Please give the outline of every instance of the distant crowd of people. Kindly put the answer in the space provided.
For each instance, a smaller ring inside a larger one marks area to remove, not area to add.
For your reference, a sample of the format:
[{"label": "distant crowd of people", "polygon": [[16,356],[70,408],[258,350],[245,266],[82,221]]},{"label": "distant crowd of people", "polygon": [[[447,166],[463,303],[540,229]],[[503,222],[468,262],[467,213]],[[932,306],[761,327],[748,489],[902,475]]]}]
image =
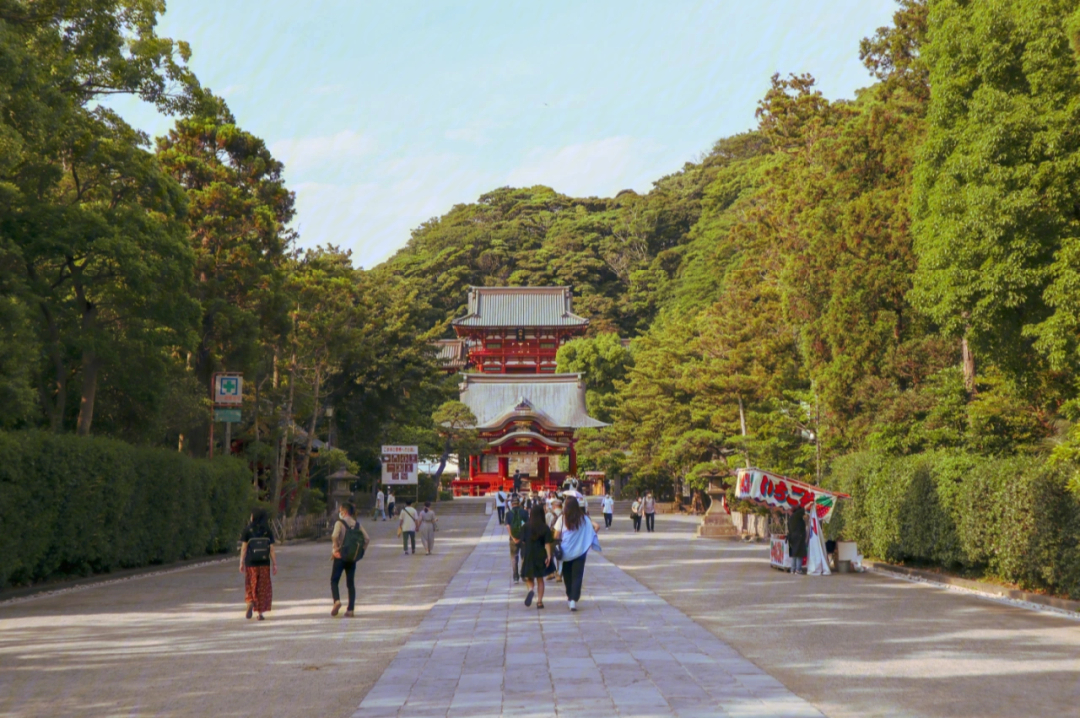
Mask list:
[{"label": "distant crowd of people", "polygon": [[[590,550],[601,550],[598,537],[601,525],[589,517],[588,499],[573,486],[560,491],[529,492],[523,495],[500,489],[494,496],[499,525],[505,525],[508,534],[513,583],[526,583],[525,606],[544,610],[545,580],[564,584],[569,611],[576,611],[581,596],[586,558]],[[272,576],[277,574],[275,543],[267,512],[261,508],[254,511],[241,537],[240,572],[244,574],[246,617],[262,620],[272,605]],[[362,559],[371,539],[359,521],[355,507],[351,502],[340,505],[331,536],[331,616],[338,616],[342,607],[339,589],[340,579],[344,574],[348,598],[344,617],[353,617],[356,597],[355,579],[357,562]],[[438,519],[429,501],[418,511],[408,499],[399,512],[393,490],[376,491],[371,521],[398,519],[398,535],[402,538],[403,555],[415,555],[418,534],[427,556],[433,553]],[[639,532],[644,518],[647,533],[655,530],[656,502],[651,491],[636,497],[630,506],[634,532]],[[615,501],[606,493],[599,502],[605,530],[612,527]]]},{"label": "distant crowd of people", "polygon": [[[509,547],[513,583],[524,581],[527,589],[524,605],[531,606],[535,597],[538,609],[544,609],[545,579],[564,584],[569,610],[576,611],[580,600],[586,556],[591,549],[601,550],[598,539],[600,525],[588,516],[588,499],[574,487],[560,491],[530,491],[524,495],[499,489],[494,497],[499,524],[505,525],[509,538]],[[644,517],[647,533],[655,530],[656,502],[651,491],[637,497],[630,508],[634,531],[639,531]],[[605,529],[612,528],[615,501],[607,492],[599,501]],[[520,484],[515,473],[514,488]]]}]

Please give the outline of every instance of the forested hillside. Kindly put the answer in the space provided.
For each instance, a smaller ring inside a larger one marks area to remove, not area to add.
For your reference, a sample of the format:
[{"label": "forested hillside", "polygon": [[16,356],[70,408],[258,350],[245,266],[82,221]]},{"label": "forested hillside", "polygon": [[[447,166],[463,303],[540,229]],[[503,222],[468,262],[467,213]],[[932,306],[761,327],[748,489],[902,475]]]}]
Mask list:
[{"label": "forested hillside", "polygon": [[[583,433],[583,465],[630,477],[633,486],[671,496],[704,483],[703,475],[747,462],[856,492],[848,529],[879,555],[987,569],[1029,586],[1080,586],[1080,574],[1052,568],[1035,578],[998,566],[977,540],[967,552],[910,547],[911,537],[879,539],[902,520],[940,537],[942,521],[993,524],[1016,538],[1007,551],[1074,552],[1075,495],[1064,493],[1080,443],[1078,390],[1080,178],[1080,3],[1021,0],[999,3],[903,0],[892,22],[855,48],[868,70],[868,86],[853,98],[828,101],[806,74],[775,75],[759,104],[755,128],[719,142],[701,159],[656,182],[649,194],[624,192],[611,199],[574,199],[546,187],[497,190],[415,230],[409,245],[374,273],[410,282],[429,307],[433,329],[462,311],[468,284],[566,284],[575,287],[575,309],[592,320],[591,335],[560,350],[560,369],[586,373],[592,413],[614,424],[607,430]],[[1032,522],[1051,527],[1047,536],[1031,534]],[[1016,484],[1007,488],[996,481],[1011,471]],[[978,494],[986,505],[976,511],[966,502]],[[870,487],[902,486],[890,495]],[[1033,483],[1050,493],[1036,500]],[[628,351],[616,339],[633,339]]]},{"label": "forested hillside", "polygon": [[[1080,3],[1076,0],[901,0],[893,22],[853,48],[867,67],[867,87],[851,98],[827,100],[809,75],[778,73],[763,90],[754,126],[715,145],[643,194],[627,190],[612,198],[572,198],[544,186],[496,189],[416,228],[406,246],[381,266],[360,271],[340,248],[298,251],[292,198],[279,161],[188,68],[189,47],[154,34],[160,4],[151,0],[49,3],[0,0],[0,422],[0,428],[104,435],[204,456],[209,450],[208,380],[215,370],[245,372],[244,422],[236,430],[246,457],[259,462],[262,498],[300,510],[312,470],[305,437],[333,437],[361,472],[372,472],[381,441],[418,442],[430,456],[444,447],[430,415],[455,393],[454,379],[437,371],[430,345],[464,309],[468,285],[571,285],[577,311],[591,320],[590,335],[561,349],[560,369],[587,374],[591,410],[613,426],[581,437],[582,466],[603,468],[670,496],[702,483],[704,473],[749,463],[855,491],[848,530],[868,542],[912,505],[946,507],[945,522],[999,521],[954,503],[977,485],[1002,500],[1001,467],[1034,466],[1028,478],[1071,507],[1057,518],[1015,518],[1023,525],[1053,525],[1056,538],[1021,536],[1061,556],[1074,550],[1075,468],[1080,445],[1077,369],[1080,355]],[[119,92],[137,95],[176,119],[172,131],[153,142],[99,102]],[[986,568],[986,558],[910,547],[882,537],[878,554]],[[1078,573],[1023,580],[1032,585],[1080,585]],[[873,488],[909,485],[908,499]],[[884,500],[878,519],[861,512]]]}]

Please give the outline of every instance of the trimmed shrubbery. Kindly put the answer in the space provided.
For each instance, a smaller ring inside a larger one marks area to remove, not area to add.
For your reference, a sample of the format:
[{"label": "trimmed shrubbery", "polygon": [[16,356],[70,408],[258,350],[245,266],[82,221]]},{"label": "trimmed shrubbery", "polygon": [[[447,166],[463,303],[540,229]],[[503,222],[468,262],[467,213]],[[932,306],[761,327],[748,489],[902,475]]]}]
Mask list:
[{"label": "trimmed shrubbery", "polygon": [[863,554],[888,561],[939,566],[964,573],[994,577],[1024,588],[1080,597],[1080,551],[1077,547],[1080,528],[1080,501],[1068,486],[1068,474],[1037,457],[988,458],[960,452],[937,451],[899,457],[863,452],[834,461],[830,485],[853,496],[853,501],[842,504],[840,529],[846,539],[857,541]]},{"label": "trimmed shrubbery", "polygon": [[116,440],[34,432],[0,433],[0,588],[65,576],[80,575],[161,563],[225,551],[235,545],[251,505],[251,478],[244,464],[236,459],[197,460],[166,449],[139,448]]}]

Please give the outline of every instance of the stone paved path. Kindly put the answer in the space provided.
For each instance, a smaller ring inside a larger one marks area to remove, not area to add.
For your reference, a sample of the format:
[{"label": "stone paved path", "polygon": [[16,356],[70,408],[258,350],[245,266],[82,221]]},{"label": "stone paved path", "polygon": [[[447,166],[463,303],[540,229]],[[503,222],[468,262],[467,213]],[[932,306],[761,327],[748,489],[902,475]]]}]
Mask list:
[{"label": "stone paved path", "polygon": [[552,716],[770,716],[790,718],[823,714],[596,552],[587,561],[583,599],[577,613],[569,613],[561,584],[553,584],[542,611],[523,607],[524,585],[510,585],[506,531],[492,517],[484,537],[451,581],[442,599],[433,607],[361,703],[353,718],[388,716]]}]

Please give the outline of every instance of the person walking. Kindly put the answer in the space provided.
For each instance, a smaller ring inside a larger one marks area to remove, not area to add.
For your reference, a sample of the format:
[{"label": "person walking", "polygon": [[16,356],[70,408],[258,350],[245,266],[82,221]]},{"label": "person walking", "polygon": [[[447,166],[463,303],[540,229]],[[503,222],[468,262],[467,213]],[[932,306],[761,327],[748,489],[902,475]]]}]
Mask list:
[{"label": "person walking", "polygon": [[395,512],[395,506],[396,500],[394,495],[392,489],[387,489],[387,496],[386,500],[387,504],[387,511],[389,519],[393,519]]},{"label": "person walking", "polygon": [[506,492],[504,489],[500,488],[496,494],[495,499],[496,507],[498,515],[499,524],[503,525],[505,521],[506,506],[508,497]]},{"label": "person walking", "polygon": [[416,554],[416,530],[420,523],[419,517],[416,512],[413,506],[413,501],[405,500],[405,506],[397,516],[397,532],[402,539],[402,547],[408,556],[409,542],[413,545],[413,553]]},{"label": "person walking", "polygon": [[647,491],[642,508],[645,518],[646,528],[647,532],[653,532],[655,527],[655,521],[656,503],[651,491]]},{"label": "person walking", "polygon": [[537,609],[544,609],[545,578],[555,571],[553,552],[554,539],[552,529],[546,524],[544,508],[537,502],[530,511],[529,519],[523,530],[522,543],[522,574],[529,589],[524,602],[526,607],[530,607],[535,594],[537,600]]},{"label": "person walking", "polygon": [[332,534],[332,556],[331,589],[333,604],[331,616],[337,616],[341,607],[339,584],[342,573],[345,573],[348,598],[348,604],[344,617],[353,618],[356,594],[355,583],[356,562],[362,557],[370,538],[355,516],[356,510],[352,503],[343,503],[339,510]]},{"label": "person walking", "polygon": [[602,512],[604,516],[605,526],[606,529],[610,529],[612,525],[614,508],[614,501],[610,494],[605,494],[605,495],[601,503]]},{"label": "person walking", "polygon": [[251,619],[256,612],[259,620],[264,620],[264,614],[271,610],[272,602],[272,587],[271,574],[276,575],[277,567],[273,533],[270,529],[268,515],[265,509],[258,508],[252,512],[248,526],[242,531],[239,569],[245,578],[246,619]]},{"label": "person walking", "polygon": [[806,512],[802,506],[798,506],[788,515],[787,537],[789,556],[792,562],[791,571],[792,575],[804,573],[803,560],[807,554]]},{"label": "person walking", "polygon": [[511,509],[506,518],[507,530],[509,537],[509,548],[512,565],[513,582],[520,582],[519,559],[521,554],[523,529],[529,517],[521,507],[519,498],[515,495],[511,500]]},{"label": "person walking", "polygon": [[638,495],[632,504],[631,509],[631,516],[633,524],[633,528],[635,532],[639,532],[641,527],[642,511],[642,499],[640,495]]},{"label": "person walking", "polygon": [[594,548],[601,551],[596,532],[599,526],[586,516],[575,497],[568,497],[565,501],[562,515],[556,522],[554,528],[554,538],[561,543],[562,559],[562,574],[570,611],[576,611],[582,588],[585,562],[588,551]]},{"label": "person walking", "polygon": [[431,555],[433,550],[434,540],[434,534],[437,529],[437,524],[438,520],[436,514],[431,508],[431,502],[424,502],[424,508],[420,511],[419,518],[419,533],[422,544],[426,551],[426,555]]},{"label": "person walking", "polygon": [[[555,523],[562,514],[562,510],[563,502],[558,497],[554,497],[551,501],[549,507],[546,517],[547,525],[553,528]],[[556,569],[555,580],[558,584],[562,582],[562,578],[560,570],[560,562],[558,558],[554,556],[553,560]]]},{"label": "person walking", "polygon": [[377,521],[380,515],[384,521],[386,520],[385,505],[385,498],[383,493],[381,490],[377,490],[375,504],[372,519]]}]

